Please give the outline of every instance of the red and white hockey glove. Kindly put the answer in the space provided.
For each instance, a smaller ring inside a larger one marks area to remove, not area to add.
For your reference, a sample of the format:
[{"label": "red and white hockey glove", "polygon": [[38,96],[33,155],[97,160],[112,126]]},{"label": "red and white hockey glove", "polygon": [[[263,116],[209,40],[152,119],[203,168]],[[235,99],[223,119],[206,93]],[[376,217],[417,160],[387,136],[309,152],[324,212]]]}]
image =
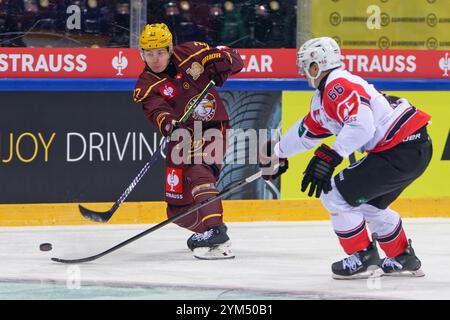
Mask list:
[{"label": "red and white hockey glove", "polygon": [[342,162],[343,158],[336,152],[325,144],[323,144],[318,148],[317,148],[304,173],[304,176],[301,185],[301,191],[304,192],[311,184],[308,194],[309,197],[313,196],[314,191],[316,199],[320,197],[322,190],[326,193],[332,190],[331,183],[331,179],[336,166],[337,166]]}]

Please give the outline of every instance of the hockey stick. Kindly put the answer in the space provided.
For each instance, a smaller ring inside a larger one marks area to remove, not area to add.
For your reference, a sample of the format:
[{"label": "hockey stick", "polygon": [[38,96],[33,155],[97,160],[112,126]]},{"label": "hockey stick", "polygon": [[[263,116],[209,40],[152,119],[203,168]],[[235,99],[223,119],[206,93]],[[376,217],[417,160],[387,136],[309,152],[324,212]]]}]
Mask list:
[{"label": "hockey stick", "polygon": [[137,240],[142,237],[159,229],[170,223],[174,222],[194,212],[212,202],[222,198],[232,193],[238,189],[256,180],[262,176],[262,170],[244,179],[240,180],[233,183],[227,188],[221,191],[220,193],[213,197],[205,200],[191,207],[187,210],[172,217],[140,233],[99,254],[91,256],[85,258],[75,259],[69,259],[51,258],[52,261],[69,264],[81,263],[93,261],[108,254],[117,250],[122,247],[127,245]]},{"label": "hockey stick", "polygon": [[[154,153],[148,162],[144,166],[135,178],[109,210],[103,212],[101,211],[94,211],[87,208],[79,204],[79,210],[82,215],[86,218],[93,221],[98,222],[102,222],[104,223],[110,220],[110,219],[114,213],[125,200],[149,169],[156,161],[158,159],[162,149],[164,149],[170,139],[169,136],[163,140],[158,149]],[[187,110],[180,119],[177,123],[183,123],[187,121],[187,120],[208,92],[210,88],[214,86],[215,84],[213,80],[211,80],[195,100],[191,104]]]},{"label": "hockey stick", "polygon": [[352,164],[356,162],[357,161],[356,158],[354,151],[353,153],[349,155],[349,160],[350,164]]}]

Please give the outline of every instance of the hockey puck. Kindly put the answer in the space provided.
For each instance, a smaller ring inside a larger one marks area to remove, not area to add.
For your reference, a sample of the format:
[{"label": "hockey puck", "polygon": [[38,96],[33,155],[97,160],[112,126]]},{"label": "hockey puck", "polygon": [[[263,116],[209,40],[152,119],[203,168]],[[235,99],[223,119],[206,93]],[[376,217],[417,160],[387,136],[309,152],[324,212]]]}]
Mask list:
[{"label": "hockey puck", "polygon": [[44,243],[40,244],[40,250],[43,251],[48,251],[52,250],[52,246],[51,243]]}]

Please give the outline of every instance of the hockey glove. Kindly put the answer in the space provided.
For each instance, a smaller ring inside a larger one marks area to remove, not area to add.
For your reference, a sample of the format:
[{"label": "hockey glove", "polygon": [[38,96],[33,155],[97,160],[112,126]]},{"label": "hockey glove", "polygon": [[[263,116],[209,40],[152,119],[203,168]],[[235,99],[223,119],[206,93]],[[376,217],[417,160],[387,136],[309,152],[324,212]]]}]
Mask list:
[{"label": "hockey glove", "polygon": [[[210,52],[214,52],[216,57],[206,62],[205,68],[209,76],[209,79],[214,81],[216,86],[222,87],[225,82],[228,78],[232,71],[232,66],[231,62],[228,57],[228,54],[219,47],[218,50],[214,50]],[[222,48],[227,49],[226,46]]]},{"label": "hockey glove", "polygon": [[223,85],[228,78],[229,75],[231,71],[231,65],[229,69],[229,70],[219,72],[217,66],[213,63],[211,63],[206,66],[206,69],[209,75],[209,79],[214,81],[215,85],[219,87],[223,86]]},{"label": "hockey glove", "polygon": [[[261,151],[265,151],[266,153],[260,152],[259,157],[259,166],[263,172],[262,176],[264,180],[274,180],[284,173],[288,170],[288,158],[279,158],[275,155],[274,151],[275,141],[271,140],[261,146]],[[276,169],[275,166],[278,163],[279,165]]]},{"label": "hockey glove", "polygon": [[161,132],[165,137],[169,136],[177,129],[184,129],[188,130],[184,123],[178,122],[175,118],[170,115],[167,115],[162,122],[161,127]]},{"label": "hockey glove", "polygon": [[336,166],[337,166],[342,162],[343,158],[336,152],[325,144],[323,144],[315,150],[314,156],[309,163],[304,173],[304,176],[301,185],[301,191],[304,192],[311,184],[308,194],[309,197],[313,196],[314,191],[316,199],[320,197],[322,190],[326,193],[332,190],[331,183],[331,179]]}]

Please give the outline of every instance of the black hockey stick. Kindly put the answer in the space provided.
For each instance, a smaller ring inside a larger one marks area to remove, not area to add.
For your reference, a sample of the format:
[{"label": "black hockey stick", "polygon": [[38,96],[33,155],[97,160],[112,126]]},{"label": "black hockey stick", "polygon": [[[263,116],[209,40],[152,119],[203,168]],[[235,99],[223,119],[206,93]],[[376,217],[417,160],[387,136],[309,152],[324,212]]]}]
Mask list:
[{"label": "black hockey stick", "polygon": [[228,187],[215,196],[211,198],[205,200],[191,207],[187,210],[172,217],[140,233],[103,252],[96,255],[90,256],[85,258],[75,259],[69,259],[51,258],[53,261],[62,263],[71,264],[81,263],[93,261],[108,254],[117,250],[139,239],[140,238],[161,228],[168,224],[178,220],[194,212],[212,202],[222,198],[234,192],[239,188],[244,186],[256,180],[262,176],[262,170],[252,175],[239,181],[234,182]]},{"label": "black hockey stick", "polygon": [[[83,206],[79,204],[79,210],[82,215],[86,218],[93,221],[98,222],[102,222],[104,223],[110,220],[110,219],[114,213],[125,200],[146,173],[151,166],[159,159],[159,154],[161,154],[161,150],[165,148],[169,139],[170,138],[165,138],[160,145],[157,151],[155,151],[151,158],[144,166],[139,173],[133,180],[116,202],[113,205],[109,210],[103,212],[90,210]],[[212,79],[194,101],[191,104],[187,110],[180,119],[177,123],[183,123],[187,121],[187,120],[208,92],[210,88],[216,85]]]}]

